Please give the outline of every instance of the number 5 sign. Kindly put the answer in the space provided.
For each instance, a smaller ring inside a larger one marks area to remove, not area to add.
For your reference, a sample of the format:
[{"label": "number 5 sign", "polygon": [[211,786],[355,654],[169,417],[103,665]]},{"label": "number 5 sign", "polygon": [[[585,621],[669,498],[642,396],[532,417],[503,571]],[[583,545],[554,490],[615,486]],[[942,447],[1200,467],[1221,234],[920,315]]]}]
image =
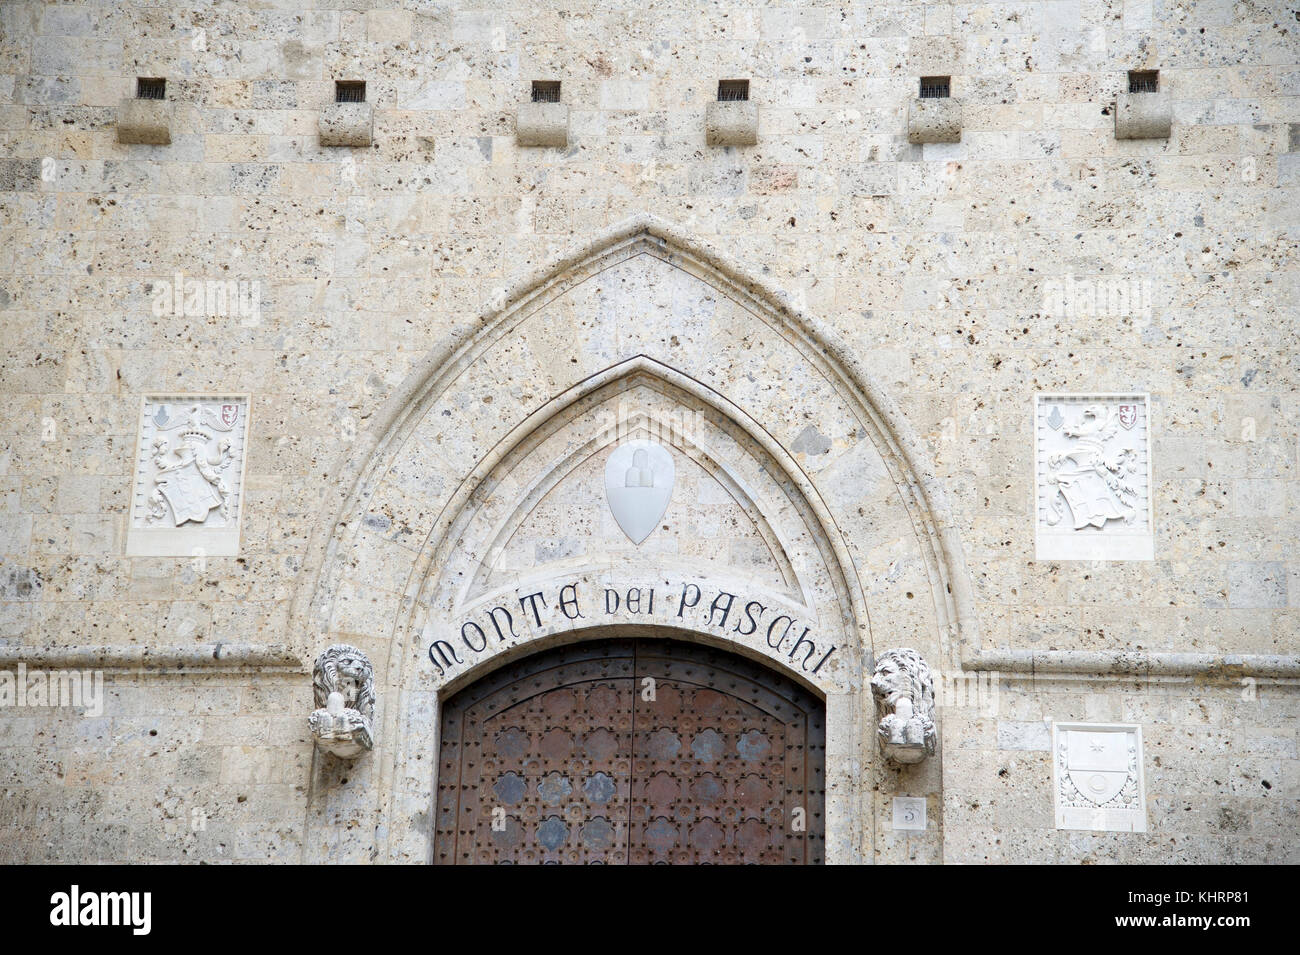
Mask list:
[{"label": "number 5 sign", "polygon": [[927,829],[926,802],[925,797],[894,797],[892,802],[893,814],[893,829],[923,831]]}]

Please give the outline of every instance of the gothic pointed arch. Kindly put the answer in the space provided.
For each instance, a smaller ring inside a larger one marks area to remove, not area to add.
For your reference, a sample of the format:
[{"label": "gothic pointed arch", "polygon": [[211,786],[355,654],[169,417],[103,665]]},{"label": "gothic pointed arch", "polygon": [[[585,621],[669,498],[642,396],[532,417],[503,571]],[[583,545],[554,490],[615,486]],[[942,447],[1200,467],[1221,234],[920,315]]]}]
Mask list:
[{"label": "gothic pointed arch", "polygon": [[[788,671],[826,697],[828,718],[828,784],[877,761],[868,731],[870,697],[863,695],[873,650],[908,644],[944,665],[955,665],[960,645],[978,642],[966,571],[942,495],[901,415],[864,367],[822,327],[723,255],[656,218],[642,216],[625,223],[497,294],[497,304],[453,345],[427,357],[385,405],[346,463],[329,506],[336,518],[318,530],[294,610],[295,638],[311,645],[343,639],[369,651],[380,688],[380,743],[371,762],[354,773],[375,785],[375,804],[347,805],[376,841],[366,850],[390,859],[421,859],[429,853],[428,830],[402,810],[430,796],[439,696],[518,654],[636,624],[626,616],[628,592],[654,589],[679,615],[643,622],[701,642],[718,642]],[[613,446],[629,436],[652,437],[675,456],[680,481],[674,512],[642,545],[630,546],[609,518],[597,472]],[[839,805],[828,797],[828,852],[831,860],[869,856],[871,807]],[[310,820],[333,819],[343,809],[326,767],[317,767]]]}]

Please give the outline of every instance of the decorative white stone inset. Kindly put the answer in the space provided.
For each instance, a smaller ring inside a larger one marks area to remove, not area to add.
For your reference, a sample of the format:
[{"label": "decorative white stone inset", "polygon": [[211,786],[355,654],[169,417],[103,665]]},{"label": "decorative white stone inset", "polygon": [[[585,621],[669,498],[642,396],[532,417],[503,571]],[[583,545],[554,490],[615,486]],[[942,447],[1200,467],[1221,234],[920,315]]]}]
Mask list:
[{"label": "decorative white stone inset", "polygon": [[675,477],[675,466],[672,455],[660,445],[652,441],[642,439],[629,441],[621,445],[610,456],[605,467],[605,486],[610,509],[619,526],[633,543],[639,545],[648,537],[665,513],[670,499]]},{"label": "decorative white stone inset", "polygon": [[925,831],[927,827],[927,814],[926,799],[922,797],[899,796],[892,799],[893,830],[897,831]]},{"label": "decorative white stone inset", "polygon": [[1038,395],[1035,410],[1036,464],[1036,558],[1042,560],[1151,560],[1154,556],[1150,487],[1151,475],[1149,424],[1149,401],[1146,395]]},{"label": "decorative white stone inset", "polygon": [[207,396],[177,395],[145,397],[139,435],[126,553],[132,556],[232,556],[238,554],[249,405],[248,396]]},{"label": "decorative white stone inset", "polygon": [[1147,832],[1141,729],[1139,725],[1115,724],[1054,723],[1052,728],[1055,822],[1058,829],[1139,832]]}]

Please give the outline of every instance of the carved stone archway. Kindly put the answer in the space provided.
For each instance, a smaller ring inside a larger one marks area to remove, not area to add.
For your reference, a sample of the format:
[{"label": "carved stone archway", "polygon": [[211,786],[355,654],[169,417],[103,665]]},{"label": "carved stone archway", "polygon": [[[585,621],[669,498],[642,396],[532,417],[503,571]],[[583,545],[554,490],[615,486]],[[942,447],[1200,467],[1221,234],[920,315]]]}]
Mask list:
[{"label": "carved stone archway", "polygon": [[[350,768],[317,757],[306,832],[307,859],[422,861],[429,859],[439,700],[443,695],[525,653],[621,628],[664,627],[777,666],[824,697],[827,705],[827,859],[835,863],[871,859],[878,765],[868,682],[874,650],[907,644],[944,666],[976,632],[960,549],[933,478],[916,468],[912,442],[894,407],[870,383],[870,375],[808,320],[721,257],[655,220],[640,217],[520,284],[468,339],[447,353],[430,357],[393,398],[349,463],[351,491],[338,496],[335,524],[321,530],[294,616],[300,639],[318,645],[342,640],[364,648],[374,661],[379,694],[375,753]],[[665,524],[639,547],[611,529],[596,472],[619,441],[649,437],[673,453],[685,489]]]}]

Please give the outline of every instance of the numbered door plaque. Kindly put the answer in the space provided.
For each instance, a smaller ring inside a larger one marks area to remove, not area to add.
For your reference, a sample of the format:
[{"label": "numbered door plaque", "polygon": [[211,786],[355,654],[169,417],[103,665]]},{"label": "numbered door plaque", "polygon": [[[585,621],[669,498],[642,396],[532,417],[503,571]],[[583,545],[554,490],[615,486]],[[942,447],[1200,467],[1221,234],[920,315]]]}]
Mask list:
[{"label": "numbered door plaque", "polygon": [[893,829],[923,831],[927,829],[926,801],[925,797],[894,797],[892,802],[893,810]]}]

